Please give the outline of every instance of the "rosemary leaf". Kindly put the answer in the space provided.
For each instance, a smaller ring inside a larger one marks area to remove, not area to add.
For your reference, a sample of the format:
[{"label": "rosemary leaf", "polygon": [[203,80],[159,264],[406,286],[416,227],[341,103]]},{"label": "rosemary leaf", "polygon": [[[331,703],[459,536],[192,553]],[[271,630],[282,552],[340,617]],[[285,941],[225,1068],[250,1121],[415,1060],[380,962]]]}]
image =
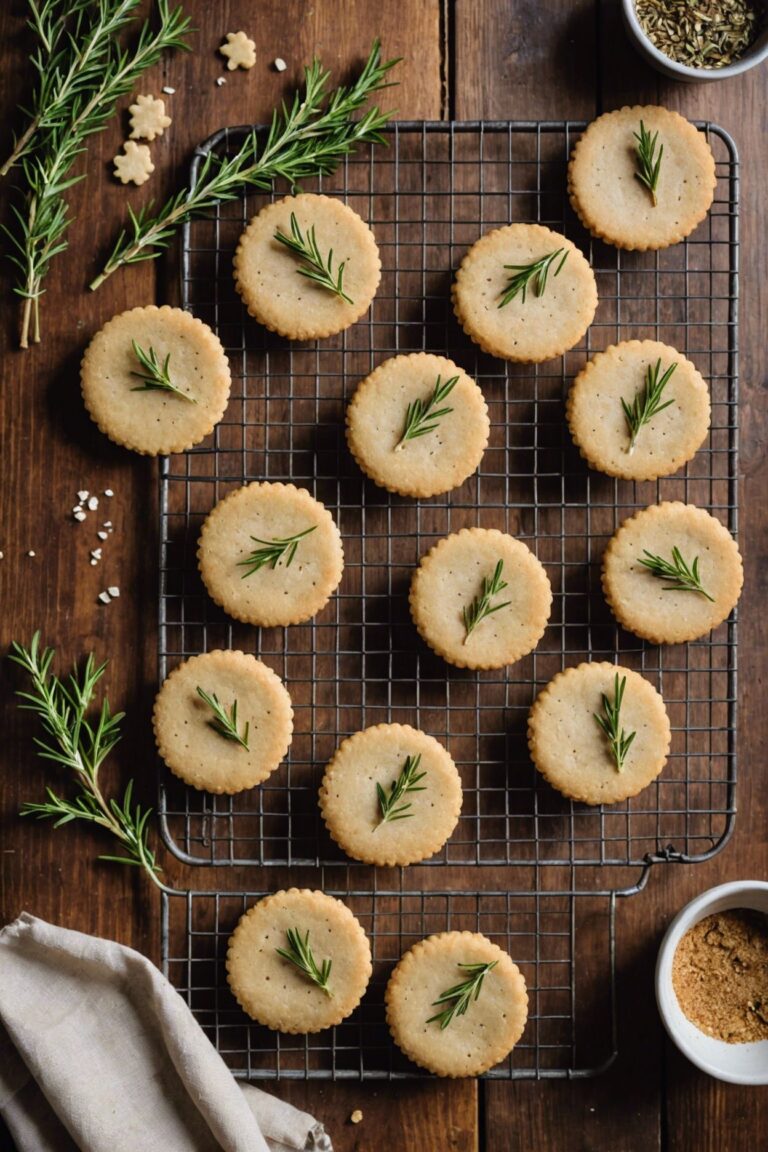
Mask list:
[{"label": "rosemary leaf", "polygon": [[295,269],[298,273],[325,288],[350,304],[355,302],[343,291],[343,278],[345,262],[341,262],[335,276],[333,272],[333,249],[329,250],[328,257],[324,260],[317,243],[314,225],[309,228],[305,239],[294,212],[291,212],[291,235],[287,236],[279,230],[274,234],[274,238],[291,251],[300,256],[307,263]]},{"label": "rosemary leaf", "polygon": [[710,601],[715,602],[713,597],[704,588],[701,582],[699,570],[699,556],[695,557],[691,565],[686,562],[677,546],[673,546],[671,562],[644,549],[644,557],[639,558],[639,563],[645,567],[654,576],[660,579],[671,581],[663,590],[689,591],[698,593]]},{"label": "rosemary leaf", "polygon": [[509,585],[502,579],[503,567],[503,560],[498,560],[492,576],[483,578],[481,594],[468,606],[463,609],[463,620],[466,632],[464,642],[465,644],[473,631],[482,620],[509,605],[511,601],[504,602],[496,605],[490,604],[493,597],[499,595]]},{"label": "rosemary leaf", "polygon": [[445,1009],[429,1018],[426,1023],[439,1022],[441,1031],[446,1029],[455,1018],[465,1014],[473,1000],[478,1000],[485,976],[495,967],[498,961],[483,963],[459,963],[458,967],[468,973],[466,979],[445,991],[433,1002],[433,1006],[448,1004]]},{"label": "rosemary leaf", "polygon": [[267,565],[274,569],[282,559],[286,568],[290,566],[295,556],[299,541],[316,530],[317,524],[293,536],[281,539],[265,540],[252,536],[251,540],[263,547],[256,549],[245,559],[238,562],[238,566],[245,566],[248,570],[241,576],[244,579]]},{"label": "rosemary leaf", "polygon": [[657,206],[657,191],[664,145],[658,145],[658,131],[652,135],[645,128],[641,119],[639,133],[634,133],[636,144],[636,155],[637,169],[635,173],[636,178],[646,187],[651,196],[653,207]]},{"label": "rosemary leaf", "polygon": [[626,675],[620,679],[616,672],[614,684],[614,698],[612,704],[605,693],[601,693],[602,701],[602,714],[593,713],[596,722],[608,738],[610,749],[617,771],[621,773],[629,750],[636,736],[636,732],[627,733],[621,726],[620,714],[626,685]]},{"label": "rosemary leaf", "polygon": [[441,378],[439,374],[430,398],[422,400],[417,399],[410,403],[406,412],[404,431],[394,450],[399,452],[408,441],[428,434],[437,429],[440,419],[454,411],[451,407],[437,408],[440,403],[449,395],[459,380],[459,376],[450,377],[445,383],[441,383]]},{"label": "rosemary leaf", "polygon": [[309,929],[303,938],[297,929],[293,928],[286,931],[288,945],[287,949],[278,948],[276,953],[292,964],[304,975],[318,986],[330,998],[333,994],[328,984],[332,966],[332,960],[327,958],[318,966],[309,944]]},{"label": "rosemary leaf", "polygon": [[661,377],[659,375],[661,367],[660,357],[654,365],[648,365],[644,385],[633,401],[631,407],[622,396],[621,402],[627,424],[630,439],[626,450],[628,455],[633,452],[638,435],[642,427],[648,424],[656,414],[675,403],[674,398],[661,403],[664,390],[677,366],[676,362],[670,365]]},{"label": "rosemary leaf", "polygon": [[418,786],[420,781],[426,776],[426,771],[418,772],[421,759],[421,754],[414,756],[407,755],[404,766],[396,780],[391,783],[389,796],[378,782],[376,786],[377,794],[381,816],[376,828],[385,823],[409,818],[414,814],[409,810],[412,806],[411,802],[399,803],[405,795],[426,790],[426,786]]},{"label": "rosemary leaf", "polygon": [[130,389],[134,391],[165,391],[176,395],[192,403],[197,403],[195,398],[173,384],[169,374],[170,353],[167,354],[162,366],[159,362],[154,348],[150,345],[148,352],[143,349],[134,338],[132,344],[134,352],[144,372],[132,371],[131,375],[141,380],[142,384]]},{"label": "rosemary leaf", "polygon": [[562,254],[562,258],[552,276],[558,276],[570,253],[570,249],[562,247],[539,259],[523,265],[504,265],[505,269],[514,273],[509,279],[506,287],[503,292],[498,308],[503,308],[520,294],[523,304],[526,299],[526,294],[529,284],[538,298],[544,294],[550,269],[555,260]]},{"label": "rosemary leaf", "polygon": [[225,739],[236,742],[248,751],[249,722],[246,722],[244,730],[241,734],[238,728],[237,710],[238,702],[234,700],[228,714],[215,693],[209,694],[197,685],[197,694],[211,709],[214,717],[208,721],[209,726]]}]

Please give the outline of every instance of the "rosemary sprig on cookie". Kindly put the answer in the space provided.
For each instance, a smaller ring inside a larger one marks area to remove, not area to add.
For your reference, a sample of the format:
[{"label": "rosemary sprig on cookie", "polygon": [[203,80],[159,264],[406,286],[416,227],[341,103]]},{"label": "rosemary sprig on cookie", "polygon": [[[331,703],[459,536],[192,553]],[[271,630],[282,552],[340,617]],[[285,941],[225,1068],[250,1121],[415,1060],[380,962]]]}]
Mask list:
[{"label": "rosemary sprig on cookie", "polygon": [[509,605],[512,601],[508,601],[495,605],[491,603],[492,599],[502,593],[509,585],[502,579],[503,567],[503,561],[499,559],[491,577],[483,577],[481,594],[468,606],[464,608],[462,613],[466,634],[464,640],[465,644],[473,631],[485,618]]},{"label": "rosemary sprig on cookie", "polygon": [[213,718],[208,721],[209,726],[225,739],[236,742],[248,751],[249,722],[246,722],[243,732],[239,732],[237,714],[238,702],[234,699],[228,714],[215,693],[209,694],[198,685],[196,690],[199,697],[209,706],[213,713]]},{"label": "rosemary sprig on cookie", "polygon": [[243,575],[243,579],[267,565],[274,569],[282,559],[286,568],[290,567],[296,554],[299,542],[304,538],[316,530],[317,524],[291,537],[267,540],[251,536],[251,540],[263,547],[256,549],[245,559],[238,562],[238,566],[244,566],[248,569]]},{"label": "rosemary sprig on cookie", "polygon": [[446,990],[433,1002],[433,1006],[449,1004],[443,1011],[429,1018],[425,1023],[439,1022],[441,1030],[445,1030],[456,1017],[465,1014],[473,1000],[476,1001],[479,997],[485,976],[495,967],[498,961],[474,963],[458,963],[458,967],[468,974],[465,980]]},{"label": "rosemary sprig on cookie", "polygon": [[161,366],[154,348],[151,344],[147,352],[133,338],[132,345],[134,353],[144,372],[131,371],[131,375],[141,380],[142,384],[133,387],[131,391],[165,391],[176,395],[192,403],[197,403],[195,398],[178,387],[172,382],[169,372],[170,353],[168,353]]},{"label": "rosemary sprig on cookie", "polygon": [[277,954],[292,964],[304,975],[318,986],[330,998],[333,994],[328,984],[332,966],[332,961],[327,958],[318,966],[309,944],[309,929],[303,938],[297,929],[293,928],[286,931],[288,943],[287,949],[277,948]]},{"label": "rosemary sprig on cookie", "polygon": [[305,69],[304,93],[295,93],[292,103],[275,110],[266,140],[254,130],[233,156],[222,156],[209,151],[200,168],[193,188],[183,188],[153,216],[151,205],[135,214],[129,206],[130,232],[122,231],[104,268],[89,286],[94,290],[120,267],[157,257],[169,244],[177,229],[191,218],[239,196],[248,188],[270,190],[278,177],[285,178],[293,189],[301,180],[331,173],[359,144],[384,143],[382,130],[394,113],[371,107],[358,120],[352,119],[374,93],[391,86],[387,74],[400,60],[381,61],[380,43],[377,39],[359,76],[350,86],[341,86],[327,93],[329,73],[316,58]]},{"label": "rosemary sprig on cookie", "polygon": [[440,419],[454,411],[451,407],[436,408],[448,396],[458,382],[459,376],[451,377],[443,383],[439,374],[430,398],[422,400],[416,399],[408,405],[403,433],[394,450],[398,451],[402,450],[407,441],[426,435],[437,429]]},{"label": "rosemary sprig on cookie", "polygon": [[618,672],[615,676],[613,703],[605,693],[601,693],[602,703],[602,713],[593,713],[596,722],[605,734],[609,742],[610,751],[615,763],[617,772],[623,771],[625,759],[636,736],[636,732],[627,733],[621,725],[621,710],[626,684],[626,676],[619,678]]},{"label": "rosemary sprig on cookie", "polygon": [[640,429],[651,421],[656,414],[675,403],[673,398],[662,403],[663,393],[677,366],[676,362],[670,365],[660,377],[661,363],[660,357],[654,365],[648,364],[644,385],[630,406],[622,396],[621,402],[627,424],[630,440],[626,450],[628,455],[633,452]]},{"label": "rosemary sprig on cookie", "polygon": [[706,591],[701,582],[699,568],[699,556],[695,557],[690,566],[684,559],[678,547],[673,545],[671,562],[644,549],[644,558],[638,558],[638,562],[646,568],[655,577],[671,582],[663,590],[689,591],[698,593],[714,603],[715,599]]},{"label": "rosemary sprig on cookie", "polygon": [[278,228],[273,237],[291,251],[302,258],[306,263],[296,269],[297,273],[318,284],[350,304],[355,303],[343,290],[343,277],[346,261],[341,261],[335,274],[333,270],[333,249],[330,249],[327,257],[323,258],[318,246],[314,224],[309,228],[305,238],[295,215],[292,211],[290,220],[291,224],[291,236],[286,235]]},{"label": "rosemary sprig on cookie", "polygon": [[664,144],[658,145],[658,131],[652,134],[647,131],[641,119],[640,124],[640,131],[633,134],[636,141],[636,160],[637,168],[635,174],[636,178],[647,188],[651,197],[653,206],[657,206],[657,192]]},{"label": "rosemary sprig on cookie", "polygon": [[508,284],[504,290],[498,308],[504,307],[521,294],[522,303],[525,303],[527,290],[530,284],[535,296],[539,297],[544,294],[550,270],[555,260],[563,254],[552,276],[558,276],[570,253],[570,249],[562,247],[547,255],[524,265],[504,265],[505,269],[514,273],[508,280]]},{"label": "rosemary sprig on cookie", "polygon": [[426,790],[426,786],[419,786],[420,781],[426,776],[426,771],[418,772],[421,759],[421,754],[414,756],[407,756],[403,768],[398,777],[391,785],[388,795],[379,783],[376,784],[377,793],[381,816],[377,827],[385,823],[409,818],[414,814],[409,810],[412,806],[411,802],[401,803],[404,796],[410,793]]},{"label": "rosemary sprig on cookie", "polygon": [[32,685],[31,691],[17,691],[21,708],[36,713],[46,737],[34,739],[40,756],[72,772],[79,789],[73,801],[47,787],[45,802],[24,802],[20,814],[54,819],[57,827],[75,820],[83,820],[105,829],[119,841],[123,855],[100,855],[99,859],[141,867],[158,887],[164,887],[157,874],[161,871],[147,842],[147,824],[152,811],[132,802],[133,780],[129,781],[121,802],[105,797],[99,778],[102,765],[120,738],[119,726],[124,713],[111,713],[108,698],[104,698],[93,722],[87,719],[96,688],[106,669],[106,663],[97,666],[91,653],[81,671],[76,668],[65,683],[50,671],[55,650],[40,647],[40,633],[36,631],[28,648],[14,641],[9,658],[29,675]]}]

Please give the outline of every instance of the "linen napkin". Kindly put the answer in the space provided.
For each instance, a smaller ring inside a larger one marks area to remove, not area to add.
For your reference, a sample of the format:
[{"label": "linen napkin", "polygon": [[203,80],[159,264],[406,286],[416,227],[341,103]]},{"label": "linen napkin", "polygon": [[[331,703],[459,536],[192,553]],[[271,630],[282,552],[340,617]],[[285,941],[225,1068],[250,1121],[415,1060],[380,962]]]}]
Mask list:
[{"label": "linen napkin", "polygon": [[0,931],[0,1111],[21,1152],[215,1152],[333,1152],[330,1140],[316,1119],[247,1084],[240,1087],[173,987],[145,957],[121,944],[57,927],[26,913]]}]

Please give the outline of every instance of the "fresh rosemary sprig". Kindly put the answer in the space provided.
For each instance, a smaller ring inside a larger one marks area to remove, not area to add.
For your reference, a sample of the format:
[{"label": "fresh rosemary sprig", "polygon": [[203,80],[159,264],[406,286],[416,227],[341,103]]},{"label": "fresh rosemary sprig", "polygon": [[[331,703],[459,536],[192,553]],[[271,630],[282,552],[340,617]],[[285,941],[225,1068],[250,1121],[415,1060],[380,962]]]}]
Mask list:
[{"label": "fresh rosemary sprig", "polygon": [[309,945],[309,929],[303,939],[299,931],[294,928],[287,930],[288,949],[276,948],[278,955],[290,962],[309,979],[315,983],[330,998],[333,994],[328,984],[332,966],[332,959],[324,959],[319,968]]},{"label": "fresh rosemary sprig", "polygon": [[447,1028],[454,1018],[465,1014],[473,1000],[478,1000],[485,976],[495,967],[498,961],[482,963],[458,963],[458,967],[468,973],[466,979],[443,992],[432,1005],[449,1004],[444,1010],[429,1018],[425,1023],[439,1022],[441,1031]]},{"label": "fresh rosemary sprig", "polygon": [[639,133],[633,133],[636,142],[636,155],[637,169],[635,173],[636,178],[647,188],[651,196],[653,206],[657,206],[657,191],[664,144],[658,145],[658,131],[652,134],[647,131],[641,119]]},{"label": "fresh rosemary sprig", "polygon": [[558,276],[570,253],[570,249],[562,247],[547,255],[524,265],[504,265],[505,269],[514,273],[509,279],[506,287],[503,292],[498,308],[504,307],[521,293],[523,304],[526,299],[526,294],[529,282],[537,298],[542,296],[545,290],[550,269],[553,263],[562,253],[562,258],[552,276]]},{"label": "fresh rosemary sprig", "polygon": [[439,374],[432,393],[429,398],[422,400],[417,399],[409,404],[406,413],[404,430],[400,439],[396,446],[394,451],[401,451],[407,441],[429,434],[438,427],[439,420],[454,410],[450,407],[436,408],[451,392],[459,380],[459,376],[450,377],[445,383],[441,383],[441,378]]},{"label": "fresh rosemary sprig", "polygon": [[226,739],[240,744],[244,749],[248,750],[249,722],[246,722],[244,730],[241,734],[238,728],[237,710],[238,702],[234,700],[228,714],[215,693],[209,694],[197,685],[197,694],[211,709],[214,717],[208,721],[209,726]]},{"label": "fresh rosemary sprig", "polygon": [[677,366],[676,362],[671,364],[660,378],[661,359],[659,358],[655,365],[648,364],[644,386],[634,399],[631,405],[622,397],[621,402],[627,424],[630,440],[626,450],[628,455],[633,452],[638,435],[642,427],[650,422],[656,414],[675,403],[674,398],[661,403],[664,390]]},{"label": "fresh rosemary sprig", "polygon": [[481,594],[473,600],[470,606],[463,609],[463,620],[466,632],[464,641],[465,645],[471,633],[483,619],[509,605],[511,601],[504,602],[496,605],[491,605],[492,598],[500,594],[509,585],[502,579],[503,567],[503,561],[499,559],[491,577],[483,577]]},{"label": "fresh rosemary sprig", "polygon": [[147,353],[133,338],[132,344],[135,355],[144,371],[131,371],[131,375],[141,380],[143,384],[133,387],[131,391],[164,391],[172,393],[192,403],[197,403],[196,398],[174,385],[169,374],[170,353],[167,354],[161,366],[154,348],[151,344]]},{"label": "fresh rosemary sprig", "polygon": [[702,586],[699,570],[699,556],[695,557],[691,566],[686,562],[677,546],[672,547],[672,562],[668,561],[644,549],[644,558],[638,558],[640,564],[650,571],[652,575],[660,579],[671,581],[662,591],[673,590],[697,592],[713,603],[715,599]]},{"label": "fresh rosemary sprig", "polygon": [[426,786],[418,786],[420,781],[426,776],[426,771],[418,772],[421,759],[421,754],[414,756],[407,755],[404,766],[396,780],[391,783],[389,796],[378,782],[376,787],[381,816],[376,828],[385,823],[409,818],[414,814],[408,810],[412,807],[411,802],[399,803],[406,794],[426,790]]},{"label": "fresh rosemary sprig", "polygon": [[307,263],[296,269],[297,273],[322,286],[350,304],[355,302],[343,291],[343,276],[346,261],[341,262],[335,275],[333,271],[333,249],[329,250],[328,257],[324,260],[317,243],[314,225],[309,228],[306,238],[302,232],[294,212],[291,212],[291,236],[286,235],[278,229],[273,237],[291,251],[300,256]]},{"label": "fresh rosemary sprig", "polygon": [[614,686],[614,698],[612,704],[605,693],[601,693],[603,714],[594,713],[594,718],[609,740],[610,750],[614,760],[617,771],[622,772],[626,757],[635,738],[637,732],[626,733],[621,724],[620,715],[626,683],[626,675],[620,679],[616,672]]},{"label": "fresh rosemary sprig", "polygon": [[249,569],[241,576],[244,579],[268,564],[273,570],[283,558],[286,569],[290,566],[295,556],[299,541],[316,530],[317,524],[289,538],[266,540],[251,536],[251,540],[263,547],[254,550],[244,561],[238,562],[238,566],[243,566]]},{"label": "fresh rosemary sprig", "polygon": [[199,169],[194,187],[181,189],[153,217],[151,204],[137,214],[129,207],[131,234],[122,231],[103,270],[89,286],[94,290],[120,267],[157,257],[168,245],[177,229],[192,217],[235,198],[248,188],[268,190],[279,176],[287,180],[293,189],[303,179],[332,173],[340,161],[360,144],[385,143],[381,131],[394,113],[371,108],[358,120],[351,119],[374,93],[388,87],[387,74],[400,60],[381,61],[380,45],[377,39],[356,82],[327,93],[329,74],[316,58],[305,70],[304,94],[297,92],[290,106],[285,104],[275,112],[265,141],[254,130],[234,156],[221,157],[210,151]]},{"label": "fresh rosemary sprig", "polygon": [[80,819],[100,826],[116,837],[121,844],[124,855],[102,855],[98,858],[141,867],[158,887],[164,887],[158,876],[160,869],[147,842],[147,825],[152,809],[144,810],[132,801],[133,781],[128,782],[122,803],[104,796],[99,779],[99,772],[105,760],[120,738],[119,725],[124,713],[111,714],[108,700],[104,698],[94,724],[86,719],[97,684],[104,674],[106,663],[97,666],[91,653],[81,671],[75,670],[66,683],[50,672],[55,651],[40,647],[40,633],[36,632],[28,649],[14,641],[9,658],[30,675],[33,690],[15,692],[21,701],[20,707],[33,712],[39,717],[47,739],[34,738],[41,757],[73,771],[79,791],[72,802],[47,787],[47,801],[39,803],[27,802],[22,805],[21,814],[55,819],[55,827]]}]

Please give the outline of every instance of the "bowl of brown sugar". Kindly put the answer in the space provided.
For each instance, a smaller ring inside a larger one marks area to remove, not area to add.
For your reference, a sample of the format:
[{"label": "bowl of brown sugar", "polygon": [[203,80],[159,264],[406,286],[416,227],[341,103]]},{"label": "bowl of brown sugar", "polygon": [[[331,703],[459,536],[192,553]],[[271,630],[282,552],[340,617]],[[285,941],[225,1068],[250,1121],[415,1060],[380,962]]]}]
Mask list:
[{"label": "bowl of brown sugar", "polygon": [[708,1074],[728,1082],[751,1085],[768,1084],[768,883],[760,881],[737,881],[709,889],[684,907],[672,921],[661,944],[656,969],[656,997],[662,1021],[672,1040],[689,1060]]}]

